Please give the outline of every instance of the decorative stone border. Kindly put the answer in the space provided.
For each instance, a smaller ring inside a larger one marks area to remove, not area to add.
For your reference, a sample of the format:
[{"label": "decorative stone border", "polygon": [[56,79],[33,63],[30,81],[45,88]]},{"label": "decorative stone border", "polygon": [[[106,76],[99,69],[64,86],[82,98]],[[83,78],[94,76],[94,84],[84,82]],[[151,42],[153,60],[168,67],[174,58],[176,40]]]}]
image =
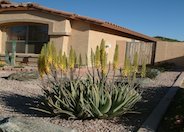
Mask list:
[{"label": "decorative stone border", "polygon": [[167,93],[162,99],[152,112],[146,120],[139,129],[138,132],[156,132],[157,129],[160,122],[168,108],[170,103],[171,103],[172,100],[179,88],[181,86],[184,79],[184,72],[182,72],[177,79],[173,85],[169,90]]}]

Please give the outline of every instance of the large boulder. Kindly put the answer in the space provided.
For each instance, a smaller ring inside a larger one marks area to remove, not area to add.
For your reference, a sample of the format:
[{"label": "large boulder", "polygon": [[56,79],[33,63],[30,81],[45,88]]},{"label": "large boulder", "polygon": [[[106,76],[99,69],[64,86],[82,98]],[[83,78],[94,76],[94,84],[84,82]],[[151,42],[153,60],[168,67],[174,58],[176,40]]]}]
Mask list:
[{"label": "large boulder", "polygon": [[77,132],[77,130],[75,129],[66,128],[56,125],[53,124],[45,121],[41,119],[32,119],[24,117],[10,117],[4,118],[0,117],[0,132]]}]

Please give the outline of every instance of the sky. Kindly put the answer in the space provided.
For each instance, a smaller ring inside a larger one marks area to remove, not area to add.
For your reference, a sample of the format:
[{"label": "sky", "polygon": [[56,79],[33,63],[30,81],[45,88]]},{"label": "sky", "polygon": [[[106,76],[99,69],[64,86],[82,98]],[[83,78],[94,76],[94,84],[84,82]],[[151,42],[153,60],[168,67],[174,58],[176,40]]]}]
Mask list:
[{"label": "sky", "polygon": [[81,15],[99,19],[104,20],[135,31],[151,36],[162,36],[176,39],[184,41],[184,0],[12,0],[15,2],[33,2],[47,7],[65,11]]}]

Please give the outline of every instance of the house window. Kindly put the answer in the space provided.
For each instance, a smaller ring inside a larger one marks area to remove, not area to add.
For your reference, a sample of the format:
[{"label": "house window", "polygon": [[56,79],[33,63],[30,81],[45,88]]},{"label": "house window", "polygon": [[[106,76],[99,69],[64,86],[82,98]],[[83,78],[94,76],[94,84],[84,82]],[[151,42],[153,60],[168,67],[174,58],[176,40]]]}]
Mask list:
[{"label": "house window", "polygon": [[46,25],[21,25],[13,26],[7,28],[7,35],[6,48],[10,53],[12,50],[12,43],[15,39],[17,43],[16,48],[16,53],[30,53],[39,54],[44,43],[47,43],[49,41],[48,32],[48,26]]}]

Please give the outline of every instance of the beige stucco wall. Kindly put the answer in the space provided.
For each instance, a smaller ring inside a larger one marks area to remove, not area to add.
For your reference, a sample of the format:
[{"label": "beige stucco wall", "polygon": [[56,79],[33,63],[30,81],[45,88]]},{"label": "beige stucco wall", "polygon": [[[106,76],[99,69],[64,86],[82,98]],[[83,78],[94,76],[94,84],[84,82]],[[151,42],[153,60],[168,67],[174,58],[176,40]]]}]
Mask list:
[{"label": "beige stucco wall", "polygon": [[6,48],[5,44],[6,39],[7,41],[7,36],[6,31],[5,33],[2,29],[1,32],[2,30],[1,35],[0,48],[0,54],[4,54],[5,52],[5,46]]},{"label": "beige stucco wall", "polygon": [[16,22],[30,22],[39,23],[48,24],[49,26],[49,35],[65,35],[70,34],[71,28],[69,20],[65,19],[64,17],[58,16],[51,14],[35,11],[8,11],[10,12],[5,12],[0,14],[0,24]]},{"label": "beige stucco wall", "polygon": [[[90,52],[92,47],[93,51],[95,51],[97,45],[100,45],[102,39],[104,39],[106,44],[109,47],[107,48],[106,49],[106,50],[108,54],[108,62],[112,62],[113,60],[113,58],[115,47],[118,41],[120,42],[121,41],[132,41],[132,39],[123,37],[122,36],[111,34],[114,32],[110,31],[106,30],[108,29],[104,30],[106,29],[102,29],[99,27],[91,26],[91,28],[89,32],[89,41],[88,54],[89,52],[88,57],[90,57]],[[122,58],[119,59],[124,59],[124,53],[122,53]],[[100,32],[102,31],[107,31],[105,32]]]},{"label": "beige stucco wall", "polygon": [[89,24],[79,21],[72,21],[71,24],[72,28],[71,35],[69,38],[68,51],[69,52],[71,45],[72,47],[76,52],[78,55],[81,54],[84,61],[85,57],[85,55],[86,55],[88,51],[89,41],[89,31],[90,27]]},{"label": "beige stucco wall", "polygon": [[159,41],[158,43],[157,41],[156,52],[155,59],[155,63],[164,62],[168,62],[175,63],[177,65],[184,66],[184,43],[182,42],[167,42]]},{"label": "beige stucco wall", "polygon": [[[48,35],[50,35],[50,40],[54,42],[56,45],[56,46],[60,48],[65,47],[66,50],[66,46],[63,46],[63,44],[68,44],[67,38],[71,33],[71,26],[70,21],[66,19],[63,17],[55,15],[37,11],[8,11],[10,12],[5,12],[0,14],[0,27],[3,27],[3,25],[9,25],[17,23],[22,23],[26,22],[33,23],[47,24],[49,29],[48,31]],[[3,37],[1,37],[1,39],[3,38],[3,41],[0,41],[0,53],[3,54],[4,54],[4,50],[5,51],[3,47],[5,47],[5,43],[6,39]]]}]

